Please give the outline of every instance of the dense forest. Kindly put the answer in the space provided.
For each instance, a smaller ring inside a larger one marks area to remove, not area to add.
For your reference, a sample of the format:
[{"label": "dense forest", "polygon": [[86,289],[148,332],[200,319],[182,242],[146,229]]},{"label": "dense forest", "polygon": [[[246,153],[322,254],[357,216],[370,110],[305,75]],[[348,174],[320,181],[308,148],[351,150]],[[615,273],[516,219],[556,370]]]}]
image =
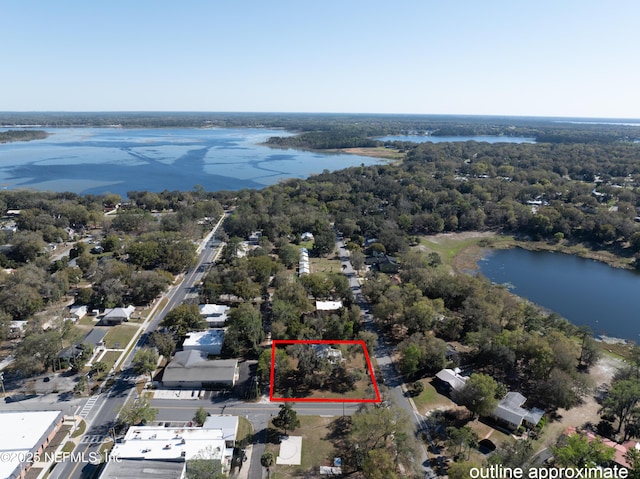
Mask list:
[{"label": "dense forest", "polygon": [[5,143],[17,141],[27,141],[46,138],[48,135],[45,131],[39,130],[9,130],[4,132],[0,132],[0,143]]}]

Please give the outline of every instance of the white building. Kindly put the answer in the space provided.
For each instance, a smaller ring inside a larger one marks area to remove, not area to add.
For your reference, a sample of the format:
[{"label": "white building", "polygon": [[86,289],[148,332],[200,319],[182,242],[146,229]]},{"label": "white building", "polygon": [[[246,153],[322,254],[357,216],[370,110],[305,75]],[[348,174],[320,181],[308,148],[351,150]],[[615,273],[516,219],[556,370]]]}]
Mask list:
[{"label": "white building", "polygon": [[340,309],[344,306],[343,305],[342,301],[316,301],[316,310],[319,311],[335,311]]},{"label": "white building", "polygon": [[205,352],[210,355],[220,355],[224,341],[225,329],[209,329],[205,331],[197,331],[189,332],[186,336],[183,343],[183,350],[185,351],[196,350]]},{"label": "white building", "polygon": [[22,459],[41,455],[62,426],[64,415],[62,411],[1,411],[0,416],[3,434],[0,434],[0,452],[4,455],[0,463],[0,477],[8,479],[23,478],[31,466],[31,462]]},{"label": "white building", "polygon": [[229,471],[232,457],[235,437],[229,441],[225,440],[223,428],[187,427],[172,428],[153,426],[131,426],[127,432],[122,442],[115,444],[110,454],[111,459],[131,459],[153,461],[185,461],[204,458],[221,461],[225,473]]},{"label": "white building", "polygon": [[199,307],[200,314],[205,320],[210,328],[216,327],[220,327],[224,326],[228,318],[228,314],[230,307],[225,305],[211,304],[200,304]]}]

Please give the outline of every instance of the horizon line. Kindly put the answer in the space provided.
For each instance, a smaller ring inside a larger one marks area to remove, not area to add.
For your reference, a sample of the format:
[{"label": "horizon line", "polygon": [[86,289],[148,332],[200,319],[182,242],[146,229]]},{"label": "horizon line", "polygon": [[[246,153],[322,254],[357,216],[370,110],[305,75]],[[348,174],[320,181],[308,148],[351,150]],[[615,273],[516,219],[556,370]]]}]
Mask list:
[{"label": "horizon line", "polygon": [[195,114],[202,115],[206,114],[227,115],[322,115],[349,116],[349,115],[366,116],[425,117],[492,118],[550,119],[577,119],[600,120],[612,120],[635,121],[640,125],[640,117],[586,116],[518,114],[503,114],[455,113],[402,113],[380,112],[324,112],[302,111],[239,111],[191,110],[5,110],[0,111],[0,115],[33,114],[47,115],[60,114],[70,115],[79,114],[146,114],[153,115],[176,114]]}]

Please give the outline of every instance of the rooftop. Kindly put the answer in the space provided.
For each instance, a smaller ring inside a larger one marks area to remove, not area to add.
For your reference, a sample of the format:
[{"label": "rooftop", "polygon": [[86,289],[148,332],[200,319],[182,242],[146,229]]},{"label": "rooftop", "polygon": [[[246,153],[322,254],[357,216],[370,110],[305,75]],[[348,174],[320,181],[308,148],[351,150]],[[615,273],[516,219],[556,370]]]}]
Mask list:
[{"label": "rooftop", "polygon": [[182,479],[185,467],[185,462],[154,460],[122,459],[119,461],[107,461],[98,479]]},{"label": "rooftop", "polygon": [[116,443],[111,452],[111,457],[117,458],[138,459],[169,460],[181,459],[188,460],[196,458],[205,457],[222,461],[226,457],[232,455],[233,450],[226,448],[222,429],[207,429],[198,427],[171,428],[152,426],[134,426],[129,429],[121,443]]},{"label": "rooftop", "polygon": [[62,420],[63,411],[0,411],[0,421],[4,434],[0,434],[0,451],[6,454],[9,459],[0,461],[0,477],[10,477],[13,472],[19,465],[18,455],[36,451],[46,438],[54,429],[56,424]]}]

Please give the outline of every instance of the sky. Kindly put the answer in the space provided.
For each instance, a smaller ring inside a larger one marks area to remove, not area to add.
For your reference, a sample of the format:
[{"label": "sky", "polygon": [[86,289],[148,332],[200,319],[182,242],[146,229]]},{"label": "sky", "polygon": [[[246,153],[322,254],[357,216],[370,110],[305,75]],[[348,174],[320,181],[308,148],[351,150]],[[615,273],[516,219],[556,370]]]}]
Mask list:
[{"label": "sky", "polygon": [[500,115],[617,118],[640,118],[640,3],[636,0],[483,0],[294,0],[135,0],[81,1],[22,0],[2,3],[0,10],[0,111],[133,111],[314,112]]}]

